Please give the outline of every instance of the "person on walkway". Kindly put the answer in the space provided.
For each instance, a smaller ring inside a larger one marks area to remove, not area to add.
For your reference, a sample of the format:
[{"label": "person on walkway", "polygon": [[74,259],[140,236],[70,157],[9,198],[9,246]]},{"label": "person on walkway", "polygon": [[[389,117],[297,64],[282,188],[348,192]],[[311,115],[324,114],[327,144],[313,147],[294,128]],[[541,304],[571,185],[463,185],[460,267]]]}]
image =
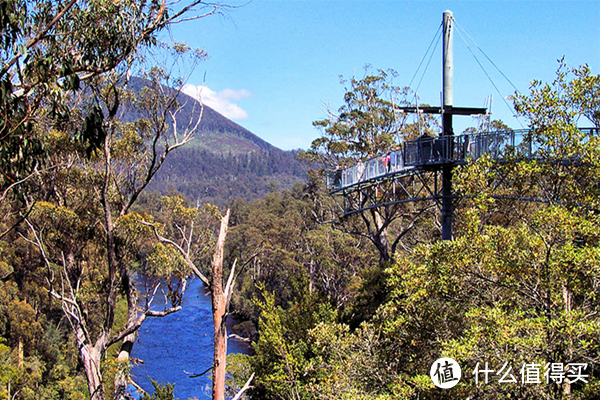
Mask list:
[{"label": "person on walkway", "polygon": [[432,140],[434,139],[425,133],[418,137],[418,143],[420,151],[420,158],[419,163],[424,164],[430,162],[432,157]]}]

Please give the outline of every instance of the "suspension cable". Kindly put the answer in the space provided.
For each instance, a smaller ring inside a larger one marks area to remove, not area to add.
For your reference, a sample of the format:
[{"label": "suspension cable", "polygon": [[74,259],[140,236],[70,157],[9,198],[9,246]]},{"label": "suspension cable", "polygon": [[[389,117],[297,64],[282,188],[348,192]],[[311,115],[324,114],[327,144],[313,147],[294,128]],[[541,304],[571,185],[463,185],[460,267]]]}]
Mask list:
[{"label": "suspension cable", "polygon": [[[440,33],[442,26],[442,24],[440,24],[431,41],[428,48],[421,61],[410,82],[408,86],[409,88],[411,87],[413,82],[425,60],[431,48],[435,41],[437,48],[437,42],[439,43],[439,39],[438,34]],[[432,55],[435,50],[435,47],[432,52]],[[438,40],[436,43],[436,37]],[[425,71],[427,68],[426,66]],[[431,60],[431,55],[430,58]]]},{"label": "suspension cable", "polygon": [[460,25],[457,21],[455,21],[457,25],[471,41],[484,56],[496,69],[506,80],[515,90],[516,92],[520,94],[520,92],[518,89],[512,82],[499,68],[493,61],[474,40]]},{"label": "suspension cable", "polygon": [[416,89],[415,90],[415,94],[417,93],[423,80],[423,79],[432,59],[436,49],[442,36],[440,33],[438,36],[437,34],[437,40],[435,45],[431,53],[430,54],[429,59],[424,69]]},{"label": "suspension cable", "polygon": [[[496,90],[500,96],[503,100],[503,101],[506,106],[516,119],[520,126],[524,129],[522,122],[516,114],[514,110],[508,103],[493,80],[484,67],[471,48],[463,36],[461,30],[464,32],[464,30],[457,22],[456,24],[461,29],[456,29],[459,35],[467,47],[467,48],[488,79]],[[501,73],[516,90],[516,87],[505,76],[501,71]]]}]

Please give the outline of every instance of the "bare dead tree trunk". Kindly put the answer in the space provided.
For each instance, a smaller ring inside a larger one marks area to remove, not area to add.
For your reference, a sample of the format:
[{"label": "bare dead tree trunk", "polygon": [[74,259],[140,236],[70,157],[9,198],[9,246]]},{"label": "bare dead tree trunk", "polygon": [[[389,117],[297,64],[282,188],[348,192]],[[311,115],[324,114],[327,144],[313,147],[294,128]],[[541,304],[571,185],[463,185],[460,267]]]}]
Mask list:
[{"label": "bare dead tree trunk", "polygon": [[[215,252],[211,263],[212,271],[212,282],[207,278],[193,262],[190,251],[189,239],[184,239],[185,245],[181,245],[168,238],[161,236],[155,226],[148,224],[153,227],[157,239],[174,247],[179,251],[188,266],[201,281],[208,287],[212,297],[212,305],[214,332],[214,351],[212,371],[212,400],[225,400],[225,386],[227,343],[226,320],[235,282],[235,275],[237,260],[233,264],[226,283],[223,288],[223,267],[224,249],[230,214],[229,208],[222,218]],[[237,394],[235,399],[239,399],[244,392],[249,389],[254,375],[253,373],[244,386]],[[190,231],[189,238],[193,236]]]},{"label": "bare dead tree trunk", "polygon": [[[214,331],[213,383],[213,400],[225,400],[225,382],[226,366],[227,344],[226,319],[228,315],[229,307],[235,283],[235,273],[237,260],[235,260],[232,267],[224,289],[223,288],[223,266],[224,248],[230,214],[229,208],[221,221],[220,230],[216,248],[212,262],[212,283],[211,285]],[[243,393],[249,388],[254,375],[253,373],[244,386],[236,395],[234,399],[239,399]]]},{"label": "bare dead tree trunk", "polygon": [[22,338],[20,338],[18,339],[17,350],[17,356],[18,368],[23,368],[24,356],[24,347]]},{"label": "bare dead tree trunk", "polygon": [[[569,288],[566,282],[563,286],[563,290],[564,310],[565,314],[570,314],[572,309],[572,293]],[[569,379],[565,379],[563,383],[563,395],[570,396],[572,392],[571,384]],[[568,358],[570,361],[573,357],[573,350],[572,345],[568,349]]]},{"label": "bare dead tree trunk", "polygon": [[214,335],[213,379],[212,381],[213,391],[212,400],[224,400],[225,390],[226,357],[227,351],[226,315],[228,306],[228,297],[226,292],[223,288],[223,266],[224,248],[230,213],[228,209],[221,221],[221,226],[216,248],[212,262],[212,307],[213,313]]}]

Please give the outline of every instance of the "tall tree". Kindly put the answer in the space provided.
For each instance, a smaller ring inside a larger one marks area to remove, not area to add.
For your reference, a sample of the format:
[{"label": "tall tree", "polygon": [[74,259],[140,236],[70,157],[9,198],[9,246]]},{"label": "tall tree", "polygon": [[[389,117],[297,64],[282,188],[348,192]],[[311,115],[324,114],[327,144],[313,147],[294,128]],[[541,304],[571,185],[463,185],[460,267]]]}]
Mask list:
[{"label": "tall tree", "polygon": [[[48,149],[43,146],[47,127],[76,134],[72,129],[72,97],[92,79],[117,70],[123,73],[131,67],[140,50],[157,44],[158,33],[171,24],[221,12],[227,6],[195,0],[187,2],[177,1],[169,3],[162,1],[138,2],[132,1],[69,0],[43,1],[3,0],[0,9],[0,31],[3,35],[0,56],[0,201],[10,200],[15,206],[27,188],[22,185],[38,172],[56,167],[47,163]],[[87,129],[79,129],[79,137],[95,148],[102,148],[103,142],[97,134],[104,115],[94,107],[78,110],[87,116]],[[21,207],[13,207],[5,217],[19,217],[6,230],[13,229],[16,223],[20,223],[30,209],[21,203]]]},{"label": "tall tree", "polygon": [[[132,72],[140,72],[136,62],[142,51],[156,45],[159,32],[172,24],[221,12],[226,6],[198,1],[183,2],[83,1],[34,1],[6,0],[0,6],[0,27],[3,43],[0,53],[0,187],[3,191],[0,200],[5,211],[2,236],[17,233],[38,251],[45,270],[45,288],[60,303],[76,339],[92,399],[104,399],[111,384],[103,380],[101,365],[108,347],[124,340],[120,354],[123,366],[117,374],[113,397],[123,398],[134,332],[148,316],[159,316],[179,309],[180,298],[174,295],[169,309],[154,311],[150,306],[153,290],[149,291],[145,307],[138,309],[138,293],[132,279],[132,258],[148,256],[143,254],[131,255],[134,240],[143,241],[143,226],[138,222],[150,217],[129,212],[171,151],[187,142],[199,120],[200,109],[190,125],[178,128],[174,122],[179,108],[176,89],[166,88],[169,73],[157,68],[148,75],[151,85],[136,97],[127,91],[127,80]],[[128,317],[121,330],[116,331],[115,313],[120,301],[126,304]],[[118,120],[125,104],[144,117],[128,124]],[[183,44],[171,47],[176,56],[189,50]],[[19,265],[27,280],[27,270],[34,265]],[[185,288],[185,272],[180,273],[181,291]]]},{"label": "tall tree", "polygon": [[64,124],[68,118],[68,104],[63,101],[65,96],[77,90],[90,79],[123,67],[123,62],[133,57],[141,47],[157,43],[157,33],[171,24],[190,19],[200,18],[220,11],[224,7],[195,0],[186,3],[178,1],[171,3],[156,1],[147,2],[121,1],[72,0],[42,1],[4,0],[0,12],[0,30],[2,34],[0,81],[0,107],[2,111],[0,119],[0,157],[3,188],[27,177],[42,159],[43,151],[38,133],[40,113],[51,111],[49,118],[57,125]]},{"label": "tall tree", "polygon": [[[433,132],[436,126],[435,121],[430,118],[424,121],[410,122],[407,114],[401,112],[397,107],[410,105],[408,88],[402,89],[391,84],[394,72],[379,71],[375,74],[368,74],[362,79],[352,78],[344,96],[344,104],[337,112],[330,112],[327,119],[314,122],[313,125],[322,129],[322,136],[312,142],[311,148],[301,156],[312,161],[317,161],[332,169],[344,168],[376,156],[380,156],[400,145],[407,138],[412,138],[419,132]],[[424,203],[419,205],[413,204],[394,204],[368,208],[348,217],[334,219],[336,226],[346,232],[369,239],[379,251],[381,263],[389,262],[397,248],[408,238],[416,223],[433,209],[434,204]]]},{"label": "tall tree", "polygon": [[[155,69],[150,76],[149,86],[135,98],[120,83],[120,74],[115,73],[89,82],[85,90],[90,92],[82,98],[81,108],[91,107],[96,113],[107,116],[99,121],[90,121],[87,116],[82,123],[102,145],[88,141],[75,141],[74,148],[67,132],[55,132],[48,144],[57,165],[66,166],[40,175],[35,179],[47,201],[33,206],[34,214],[26,219],[30,230],[29,241],[37,247],[47,268],[47,289],[52,296],[59,300],[75,334],[88,382],[91,399],[106,399],[106,388],[100,368],[108,347],[124,340],[120,354],[121,370],[125,372],[129,369],[129,353],[134,340],[132,335],[148,316],[162,316],[180,309],[181,294],[171,296],[170,307],[160,311],[153,310],[150,306],[155,289],[148,290],[145,305],[139,312],[138,291],[134,284],[131,252],[137,250],[134,242],[144,240],[141,222],[150,216],[130,213],[131,207],[158,170],[169,153],[189,141],[197,122],[180,131],[173,122],[180,107],[177,103],[177,91],[163,86],[165,74]],[[116,118],[119,106],[126,103],[130,99],[129,107],[135,107],[144,118],[129,123],[122,123]],[[121,295],[124,299],[128,310],[127,321],[120,331],[115,331],[115,312]],[[123,398],[127,382],[124,374],[118,373],[114,397]],[[178,271],[183,283],[178,290],[185,290],[186,271]],[[95,304],[88,290],[103,301]],[[99,279],[105,283],[100,287],[93,285],[93,281]],[[152,261],[151,253],[145,262],[145,266]],[[146,238],[153,234],[147,227]],[[89,307],[97,310],[90,316]],[[48,218],[56,220],[49,224]]]},{"label": "tall tree", "polygon": [[396,73],[379,70],[376,74],[369,73],[362,79],[352,78],[348,81],[342,80],[342,84],[349,83],[349,86],[345,88],[344,103],[337,112],[328,110],[328,118],[313,122],[314,126],[322,130],[322,137],[314,140],[305,155],[309,160],[317,161],[331,167],[336,167],[342,165],[351,165],[358,161],[385,152],[399,142],[398,137],[402,133],[401,128],[406,119],[394,107],[405,104],[406,91],[390,84],[390,78]]}]

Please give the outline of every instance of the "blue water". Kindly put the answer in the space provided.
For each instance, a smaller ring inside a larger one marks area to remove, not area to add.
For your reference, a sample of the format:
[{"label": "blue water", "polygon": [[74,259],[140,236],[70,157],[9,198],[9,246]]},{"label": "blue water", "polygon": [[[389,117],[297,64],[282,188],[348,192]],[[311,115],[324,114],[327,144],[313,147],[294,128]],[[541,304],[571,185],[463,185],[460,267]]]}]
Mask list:
[{"label": "blue water", "polygon": [[[175,384],[175,396],[181,400],[195,397],[200,400],[211,398],[211,387],[210,372],[201,377],[191,378],[186,373],[197,374],[202,373],[212,366],[214,332],[212,319],[211,300],[199,279],[193,279],[189,284],[183,299],[182,310],[162,318],[148,318],[139,330],[139,337],[132,351],[132,356],[145,362],[139,366],[134,366],[131,372],[133,380],[145,390],[152,394],[153,387],[148,377],[159,382]],[[248,345],[233,339],[228,340],[228,353],[248,353]],[[160,309],[162,305],[158,296],[152,309]]]}]

